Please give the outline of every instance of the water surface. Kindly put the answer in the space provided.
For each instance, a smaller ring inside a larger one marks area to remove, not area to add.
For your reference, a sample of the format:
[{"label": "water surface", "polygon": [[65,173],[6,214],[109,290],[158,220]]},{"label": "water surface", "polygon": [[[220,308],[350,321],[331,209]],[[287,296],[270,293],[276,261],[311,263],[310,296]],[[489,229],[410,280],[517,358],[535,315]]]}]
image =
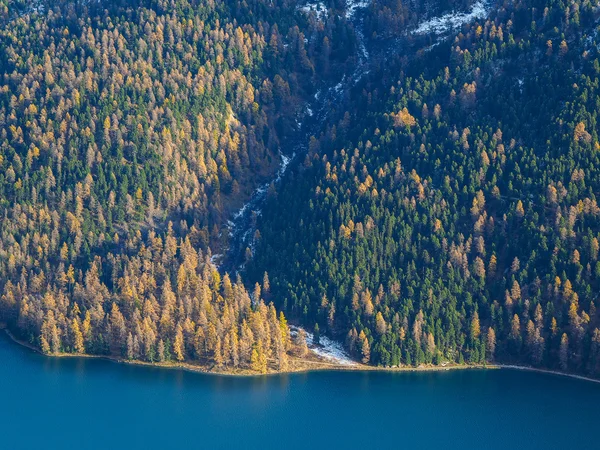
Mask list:
[{"label": "water surface", "polygon": [[46,449],[80,448],[91,449],[122,448],[278,448],[301,449],[321,448],[504,449],[539,449],[600,448],[600,442],[596,434],[600,416],[600,384],[551,375],[509,370],[465,370],[428,373],[324,372],[262,377],[231,377],[199,374],[182,371],[126,365],[98,359],[48,358],[13,343],[2,332],[0,345],[0,448],[11,449],[41,448]]}]

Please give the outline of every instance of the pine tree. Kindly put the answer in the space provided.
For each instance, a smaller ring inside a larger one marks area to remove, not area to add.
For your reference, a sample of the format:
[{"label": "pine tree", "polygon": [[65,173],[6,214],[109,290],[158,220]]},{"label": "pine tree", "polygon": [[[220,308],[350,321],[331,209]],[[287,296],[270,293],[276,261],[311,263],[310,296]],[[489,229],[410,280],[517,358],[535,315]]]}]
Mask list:
[{"label": "pine tree", "polygon": [[493,361],[494,359],[496,347],[496,335],[494,330],[491,326],[488,330],[486,344],[486,348],[489,361]]},{"label": "pine tree", "polygon": [[165,348],[164,341],[161,339],[160,338],[158,345],[157,353],[158,361],[160,362],[164,362],[165,360]]},{"label": "pine tree", "polygon": [[252,347],[251,360],[251,367],[253,371],[257,372],[261,372],[261,368],[258,350],[256,345]]},{"label": "pine tree", "polygon": [[71,321],[71,326],[73,337],[73,344],[75,352],[80,353],[84,353],[85,351],[83,335],[80,330],[79,323],[75,318]]},{"label": "pine tree", "polygon": [[382,335],[386,333],[387,327],[386,323],[381,312],[378,312],[376,316],[376,330],[379,335]]},{"label": "pine tree", "polygon": [[184,352],[184,341],[183,332],[181,326],[177,324],[175,339],[173,345],[173,351],[175,355],[177,361],[181,362],[185,359]]},{"label": "pine tree", "polygon": [[479,338],[480,334],[480,326],[479,315],[477,311],[476,310],[473,314],[471,322],[470,331],[470,336],[472,343],[476,342]]},{"label": "pine tree", "polygon": [[361,343],[361,361],[365,364],[369,363],[371,356],[370,346],[369,341],[367,337],[364,332],[362,330],[359,336],[359,340]]},{"label": "pine tree", "polygon": [[560,368],[565,371],[568,369],[569,349],[569,340],[567,334],[563,333],[560,344],[559,356],[559,360]]},{"label": "pine tree", "polygon": [[308,353],[307,338],[306,333],[304,329],[300,329],[297,334],[296,337],[295,341],[297,348],[298,356],[302,358],[306,357]]},{"label": "pine tree", "polygon": [[270,285],[269,278],[267,272],[264,272],[262,287],[262,291],[266,294],[269,294],[270,292]]},{"label": "pine tree", "polygon": [[134,343],[132,333],[131,335],[131,331],[128,335],[127,342],[127,352],[126,352],[128,360],[132,360],[135,358],[134,347]]},{"label": "pine tree", "polygon": [[318,323],[316,323],[314,328],[313,339],[313,344],[316,345],[320,345],[320,329]]}]

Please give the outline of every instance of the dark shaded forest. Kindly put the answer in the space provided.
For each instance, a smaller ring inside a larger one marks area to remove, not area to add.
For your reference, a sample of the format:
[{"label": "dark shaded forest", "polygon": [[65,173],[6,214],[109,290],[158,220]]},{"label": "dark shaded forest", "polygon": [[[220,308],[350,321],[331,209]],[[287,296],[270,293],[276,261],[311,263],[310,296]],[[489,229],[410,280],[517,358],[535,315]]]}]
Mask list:
[{"label": "dark shaded forest", "polygon": [[260,233],[250,278],[268,270],[275,299],[288,316],[343,340],[349,352],[365,363],[387,366],[497,361],[530,365],[598,376],[600,372],[600,326],[596,306],[600,284],[598,191],[600,187],[597,111],[600,99],[597,9],[592,3],[551,1],[505,3],[487,20],[474,21],[442,44],[421,50],[408,57],[389,59],[356,89],[345,116],[316,137],[306,158],[271,197],[259,224]]}]

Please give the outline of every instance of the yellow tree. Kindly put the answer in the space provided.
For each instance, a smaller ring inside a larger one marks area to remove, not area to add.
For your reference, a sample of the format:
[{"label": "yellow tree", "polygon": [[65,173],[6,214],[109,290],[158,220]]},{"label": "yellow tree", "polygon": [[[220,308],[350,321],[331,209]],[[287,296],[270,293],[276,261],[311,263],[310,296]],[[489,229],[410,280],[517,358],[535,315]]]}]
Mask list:
[{"label": "yellow tree", "polygon": [[85,353],[84,340],[83,335],[80,329],[79,323],[77,319],[73,317],[71,324],[71,330],[73,337],[73,343],[75,352],[80,353]]},{"label": "yellow tree", "polygon": [[177,325],[175,338],[173,346],[173,351],[178,362],[184,361],[184,341],[182,327],[179,325]]},{"label": "yellow tree", "polygon": [[385,333],[387,329],[387,325],[383,316],[379,311],[376,315],[376,332],[380,335],[386,334]]},{"label": "yellow tree", "polygon": [[566,333],[563,333],[561,340],[559,352],[559,360],[560,366],[562,370],[567,370],[568,366],[568,353],[569,341],[568,337]]},{"label": "yellow tree", "polygon": [[493,360],[494,359],[496,344],[496,335],[494,330],[491,326],[488,330],[486,344],[486,348],[488,355],[489,360]]},{"label": "yellow tree", "polygon": [[367,337],[363,330],[362,329],[359,335],[359,341],[361,345],[361,352],[362,362],[366,364],[370,361],[370,345]]},{"label": "yellow tree", "polygon": [[474,342],[479,338],[480,334],[480,323],[479,316],[477,311],[475,311],[472,318],[470,328],[470,335],[472,342]]}]

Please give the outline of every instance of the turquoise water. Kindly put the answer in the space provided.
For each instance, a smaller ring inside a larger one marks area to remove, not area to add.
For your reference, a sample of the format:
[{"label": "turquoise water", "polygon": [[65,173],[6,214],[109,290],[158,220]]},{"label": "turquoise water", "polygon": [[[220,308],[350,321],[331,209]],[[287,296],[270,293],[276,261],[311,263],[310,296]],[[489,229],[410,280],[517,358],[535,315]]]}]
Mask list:
[{"label": "turquoise water", "polygon": [[0,340],[0,449],[123,448],[132,449],[178,448],[358,448],[461,449],[465,448],[600,449],[600,439],[596,434],[600,416],[600,384],[551,375],[508,370],[472,370],[429,373],[322,372],[264,377],[229,377],[197,374],[183,371],[131,366],[102,360],[44,357],[13,343],[2,333]]}]

